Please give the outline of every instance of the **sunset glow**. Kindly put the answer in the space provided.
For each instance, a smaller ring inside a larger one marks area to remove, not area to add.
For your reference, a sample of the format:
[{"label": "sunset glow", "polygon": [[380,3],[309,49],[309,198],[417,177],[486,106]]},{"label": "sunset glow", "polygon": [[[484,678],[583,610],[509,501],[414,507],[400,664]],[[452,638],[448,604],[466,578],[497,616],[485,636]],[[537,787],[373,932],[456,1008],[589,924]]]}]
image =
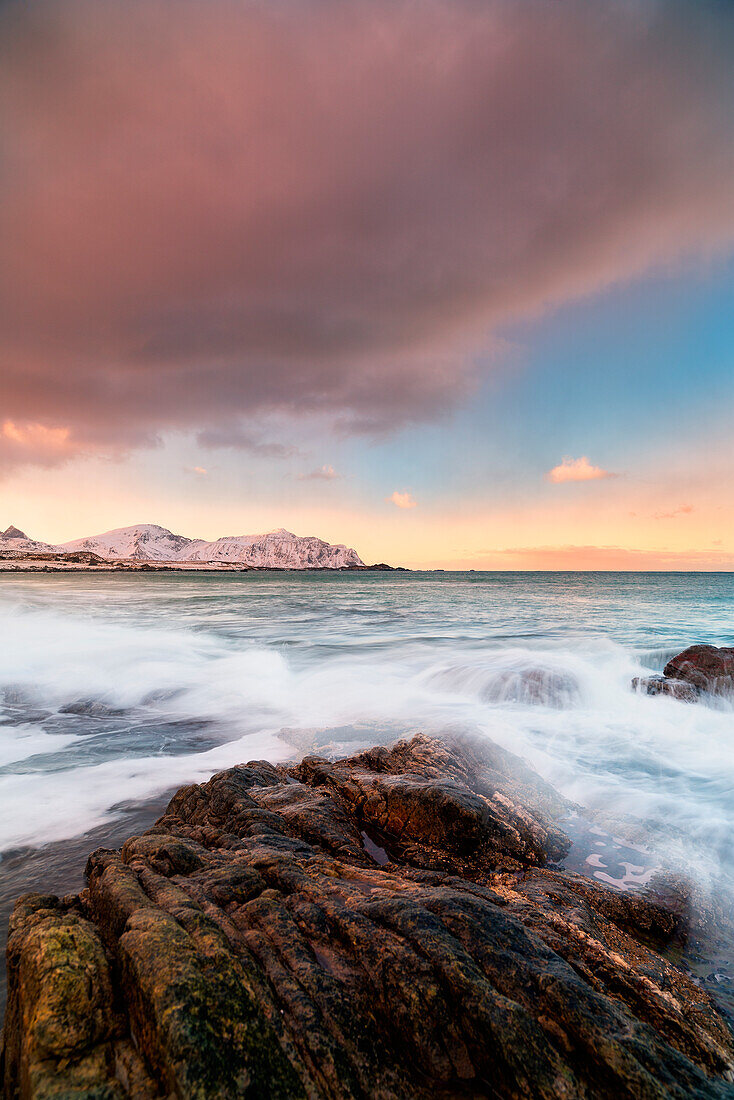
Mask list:
[{"label": "sunset glow", "polygon": [[734,569],[733,337],[734,129],[731,122],[734,19],[727,5],[443,2],[417,9],[411,0],[287,5],[186,0],[172,17],[166,0],[121,7],[110,0],[43,0],[31,6],[6,4],[0,13],[0,110],[3,170],[0,186],[0,478],[3,516],[39,539],[55,542],[145,520],[191,533],[252,532],[280,526],[354,545],[365,559],[447,568]]}]

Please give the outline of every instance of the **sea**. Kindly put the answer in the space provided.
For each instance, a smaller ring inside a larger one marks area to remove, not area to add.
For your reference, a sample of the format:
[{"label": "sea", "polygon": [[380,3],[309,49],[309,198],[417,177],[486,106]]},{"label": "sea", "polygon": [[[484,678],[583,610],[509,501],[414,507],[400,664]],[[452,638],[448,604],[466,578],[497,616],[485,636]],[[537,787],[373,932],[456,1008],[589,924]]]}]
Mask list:
[{"label": "sea", "polygon": [[[642,890],[661,867],[692,877],[702,898],[731,909],[734,878],[734,702],[722,698],[698,705],[633,693],[632,677],[661,671],[668,658],[694,642],[734,646],[734,573],[433,572],[61,573],[0,575],[0,936],[4,939],[13,899],[26,891],[64,894],[82,889],[86,855],[98,845],[115,846],[153,824],[178,786],[205,780],[215,772],[248,760],[294,761],[311,752],[337,757],[421,731],[441,737],[461,733],[494,740],[524,758],[580,808],[566,825],[575,842],[566,865],[616,889]],[[734,1009],[734,954],[729,940],[720,940],[686,963],[727,1012]]]}]

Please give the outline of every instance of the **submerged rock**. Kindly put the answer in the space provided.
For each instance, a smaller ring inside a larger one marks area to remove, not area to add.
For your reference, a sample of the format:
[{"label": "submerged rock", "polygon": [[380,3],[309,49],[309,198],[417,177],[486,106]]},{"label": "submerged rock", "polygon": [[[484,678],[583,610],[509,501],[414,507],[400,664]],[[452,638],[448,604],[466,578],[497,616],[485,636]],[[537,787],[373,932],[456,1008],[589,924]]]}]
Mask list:
[{"label": "submerged rock", "polygon": [[621,894],[550,866],[570,845],[558,822],[570,806],[520,760],[491,743],[442,743],[422,735],[334,762],[311,756],[292,769],[256,761],[178,791],[157,825],[116,852],[99,849],[87,863],[88,890],[63,900],[33,894],[18,901],[8,937],[9,993],[2,1070],[8,1098],[314,1098],[593,1098],[731,1097],[734,1050],[731,1033],[703,991],[658,952],[680,933],[681,917],[636,895]]},{"label": "submerged rock", "polygon": [[670,679],[663,676],[655,676],[651,677],[634,677],[632,681],[632,689],[637,692],[649,695],[667,695],[680,701],[689,702],[696,702],[699,697],[699,690],[691,684],[681,680]]},{"label": "submerged rock", "polygon": [[122,709],[112,707],[100,700],[88,699],[80,699],[62,706],[58,709],[60,714],[65,714],[97,718],[121,717],[125,713]]},{"label": "submerged rock", "polygon": [[541,705],[561,709],[567,709],[577,703],[580,697],[580,688],[577,680],[571,673],[540,667],[531,667],[517,670],[513,669],[503,670],[491,679],[482,692],[482,699],[494,703],[519,703],[523,705]]}]

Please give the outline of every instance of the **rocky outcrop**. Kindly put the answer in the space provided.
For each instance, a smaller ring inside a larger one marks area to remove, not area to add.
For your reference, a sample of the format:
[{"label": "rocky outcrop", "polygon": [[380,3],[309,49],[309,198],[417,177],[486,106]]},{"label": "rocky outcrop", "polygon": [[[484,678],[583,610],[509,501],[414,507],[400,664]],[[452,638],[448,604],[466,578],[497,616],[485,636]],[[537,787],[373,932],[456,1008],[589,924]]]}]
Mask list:
[{"label": "rocky outcrop", "polygon": [[710,645],[694,645],[685,650],[666,664],[664,671],[664,677],[689,684],[701,692],[726,695],[734,694],[734,648],[718,647]]},{"label": "rocky outcrop", "polygon": [[553,866],[570,844],[558,822],[571,807],[516,757],[491,744],[443,743],[421,736],[334,762],[311,756],[292,769],[257,761],[177,792],[158,824],[117,851],[100,849],[88,860],[87,891],[64,899],[32,895],[18,901],[8,945],[9,986],[3,1064],[6,1097],[145,1098],[426,1098],[674,1098],[732,1096],[733,1038],[703,991],[659,953],[681,930],[679,916],[636,895],[620,894]]},{"label": "rocky outcrop", "polygon": [[378,572],[403,572],[410,571],[405,567],[394,567],[383,562],[367,566],[363,564],[357,564],[353,563],[340,567],[345,571]]},{"label": "rocky outcrop", "polygon": [[664,694],[685,702],[695,702],[704,694],[734,697],[734,648],[718,647],[710,645],[694,645],[672,658],[666,665],[661,676],[632,678],[632,690],[652,695]]}]

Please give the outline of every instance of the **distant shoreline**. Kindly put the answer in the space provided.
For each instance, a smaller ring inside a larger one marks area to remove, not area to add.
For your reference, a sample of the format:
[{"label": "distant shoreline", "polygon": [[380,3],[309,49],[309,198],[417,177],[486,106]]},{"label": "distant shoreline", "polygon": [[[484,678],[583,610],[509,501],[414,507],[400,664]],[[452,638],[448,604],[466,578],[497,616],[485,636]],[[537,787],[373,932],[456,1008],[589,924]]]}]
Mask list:
[{"label": "distant shoreline", "polygon": [[78,551],[63,555],[40,554],[11,556],[8,551],[0,551],[0,574],[72,573],[77,574],[122,573],[261,573],[294,574],[308,573],[349,574],[384,572],[393,572],[417,574],[516,574],[603,575],[657,575],[661,576],[730,575],[733,570],[713,570],[577,569],[450,569],[441,567],[429,568],[394,566],[383,563],[355,566],[258,566],[237,562],[158,561],[134,559],[106,559],[87,551]]},{"label": "distant shoreline", "polygon": [[325,566],[286,567],[249,565],[239,562],[200,562],[156,561],[124,559],[113,561],[108,559],[88,560],[97,556],[86,553],[73,553],[65,556],[39,555],[19,557],[0,557],[0,573],[20,573],[59,572],[63,573],[176,572],[199,573],[203,572],[226,573],[264,572],[293,573],[313,572],[318,573],[351,573],[409,571],[404,567],[395,567],[382,563],[371,565],[330,567]]},{"label": "distant shoreline", "polygon": [[347,566],[337,567],[315,566],[294,567],[290,566],[253,566],[240,563],[225,563],[105,561],[95,564],[56,561],[20,560],[11,561],[0,559],[0,574],[37,574],[41,573],[78,574],[151,573],[221,573],[332,574],[351,574],[391,572],[418,574],[452,574],[561,575],[598,576],[602,575],[633,576],[721,576],[734,574],[734,570],[624,569],[458,569],[391,566],[383,563],[367,566]]}]

